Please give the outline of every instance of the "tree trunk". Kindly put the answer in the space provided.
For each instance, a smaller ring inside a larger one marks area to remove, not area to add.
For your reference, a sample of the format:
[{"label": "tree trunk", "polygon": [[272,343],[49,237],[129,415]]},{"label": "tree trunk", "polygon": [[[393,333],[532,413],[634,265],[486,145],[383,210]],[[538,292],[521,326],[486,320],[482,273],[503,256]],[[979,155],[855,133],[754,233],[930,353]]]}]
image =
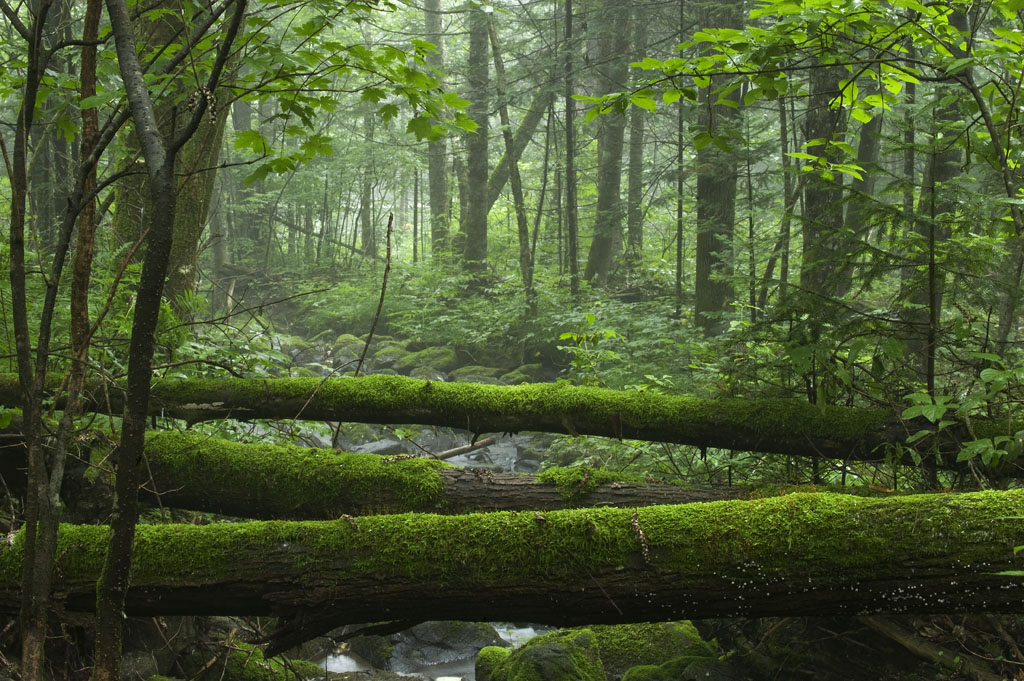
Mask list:
[{"label": "tree trunk", "polygon": [[[138,514],[139,465],[142,457],[149,402],[151,369],[157,323],[172,244],[177,184],[175,160],[182,147],[197,131],[207,110],[208,100],[202,98],[187,124],[167,138],[160,128],[151,97],[144,80],[128,10],[124,0],[107,0],[107,8],[114,36],[120,74],[124,83],[140,145],[146,161],[152,206],[146,252],[136,297],[129,350],[126,398],[120,441],[113,456],[116,473],[115,499],[108,542],[95,590],[96,628],[96,659],[93,675],[94,681],[117,681],[120,676],[120,661],[125,604],[132,570],[132,554]],[[206,85],[207,91],[215,91],[245,12],[246,0],[236,0],[233,16],[216,54]]]},{"label": "tree trunk", "polygon": [[490,107],[488,86],[489,76],[488,26],[489,16],[480,5],[475,5],[469,12],[468,98],[471,102],[466,113],[478,126],[476,131],[466,136],[467,158],[466,198],[464,259],[467,270],[478,279],[486,270],[488,228],[487,224],[488,210],[487,200],[489,113]]},{"label": "tree trunk", "polygon": [[[891,454],[892,445],[905,446],[908,435],[930,425],[923,421],[900,422],[888,409],[866,409],[810,404],[795,399],[717,400],[556,384],[505,386],[434,382],[399,376],[375,375],[356,378],[332,379],[203,379],[160,381],[153,385],[150,413],[193,423],[213,419],[290,419],[449,426],[477,433],[537,431],[659,441],[728,449],[879,462]],[[957,425],[942,429],[939,446],[956,453],[964,440],[1016,432],[1018,424],[972,418],[972,434]],[[119,411],[124,403],[123,393],[89,380],[84,393],[98,397],[84,409]],[[0,403],[18,407],[20,396],[15,377],[0,374]]]},{"label": "tree trunk", "polygon": [[[1024,491],[952,494],[871,499],[833,494],[795,494],[756,500],[627,509],[602,508],[538,513],[500,513],[441,516],[426,514],[358,517],[322,522],[257,522],[230,524],[140,526],[133,554],[133,582],[127,593],[127,615],[271,615],[312,621],[319,617],[339,624],[406,619],[508,620],[571,625],[719,617],[806,616],[896,613],[1018,612],[1024,603],[1020,580],[997,573],[1022,567],[1012,548],[1019,539],[1019,522],[1012,518],[1024,514]],[[109,529],[101,526],[63,526],[53,607],[59,611],[91,612]],[[22,536],[0,549],[0,611],[15,612],[19,597]]]},{"label": "tree trunk", "polygon": [[[695,319],[706,337],[719,336],[728,326],[726,315],[730,310],[734,295],[732,284],[729,280],[733,270],[733,241],[737,187],[738,157],[733,151],[718,146],[717,141],[725,138],[725,130],[738,123],[738,90],[723,97],[717,90],[720,84],[713,78],[711,84],[703,90],[699,107],[700,127],[715,139],[716,143],[705,143],[697,152],[697,216],[695,287]],[[712,5],[702,11],[702,24],[732,28],[739,28],[739,8],[734,1],[726,4]],[[720,98],[733,105],[719,104]]]},{"label": "tree trunk", "polygon": [[[543,83],[531,101],[515,132],[513,144],[514,154],[517,159],[521,157],[537,128],[554,99],[554,91],[549,83]],[[506,151],[499,160],[491,174],[488,183],[488,196],[487,203],[489,211],[497,200],[509,178],[509,166],[508,161],[509,155]]]},{"label": "tree trunk", "polygon": [[570,290],[573,303],[577,302],[579,295],[578,221],[578,211],[576,163],[575,114],[574,90],[575,86],[574,73],[575,64],[574,53],[577,48],[573,35],[573,7],[572,0],[565,0],[565,32],[563,49],[564,53],[565,151],[566,156],[565,173],[566,178],[565,191],[566,255],[570,280]]},{"label": "tree trunk", "polygon": [[[377,247],[376,232],[372,217],[374,172],[371,153],[364,158],[360,188],[359,211],[359,217],[361,248],[362,253],[369,258],[377,257]],[[366,140],[372,145],[374,122],[374,114],[367,110],[363,115],[363,132]]]},{"label": "tree trunk", "polygon": [[506,151],[505,155],[507,162],[513,195],[517,226],[520,268],[528,309],[534,309],[535,304],[533,286],[533,265],[529,237],[529,232],[522,183],[519,171],[519,157],[516,153],[508,109],[504,66],[499,43],[493,20],[489,20],[488,28],[493,54],[502,134]]},{"label": "tree trunk", "polygon": [[[429,142],[427,147],[431,242],[431,253],[436,256],[446,252],[449,248],[448,239],[448,230],[450,219],[447,167],[447,142],[443,139]],[[446,51],[442,20],[442,0],[424,0],[425,38],[437,47],[437,51],[428,57],[428,65],[440,74],[445,68]]]},{"label": "tree trunk", "polygon": [[[645,111],[642,107],[634,106],[630,109],[629,127],[630,131],[629,142],[627,193],[627,232],[626,265],[631,276],[642,263],[643,239],[643,212],[641,204],[643,199]],[[646,50],[647,25],[644,20],[645,11],[637,4],[633,9],[632,24],[633,34],[632,55],[636,61],[643,60]],[[642,77],[642,68],[633,68],[632,77],[638,82]]]},{"label": "tree trunk", "polygon": [[[610,113],[599,118],[598,138],[597,201],[593,236],[584,277],[594,285],[605,286],[608,282],[615,253],[621,247],[623,210],[621,192],[622,157],[626,116],[618,113]],[[628,47],[628,30],[630,15],[630,2],[622,0],[606,0],[598,10],[598,16],[591,20],[599,45],[597,75],[600,96],[626,90],[629,58]]]},{"label": "tree trunk", "polygon": [[[846,264],[848,251],[846,238],[843,233],[842,184],[830,171],[808,182],[805,191],[805,212],[803,218],[803,250],[800,285],[809,294],[829,299],[842,289],[840,278]],[[838,82],[846,70],[836,66],[818,66],[810,70],[809,96],[806,126],[808,140],[832,140],[838,138],[842,116],[841,108],[830,109],[829,103],[839,92]],[[835,151],[822,143],[806,147],[806,152],[824,157],[828,161],[837,159]],[[813,297],[808,305],[820,305],[821,298]]]}]

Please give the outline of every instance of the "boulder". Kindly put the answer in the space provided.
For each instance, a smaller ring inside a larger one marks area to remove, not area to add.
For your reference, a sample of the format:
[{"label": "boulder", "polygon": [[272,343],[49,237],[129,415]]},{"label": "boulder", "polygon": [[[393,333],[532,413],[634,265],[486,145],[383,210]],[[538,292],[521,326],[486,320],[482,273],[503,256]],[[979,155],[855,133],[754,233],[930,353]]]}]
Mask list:
[{"label": "boulder", "polygon": [[395,363],[396,371],[407,373],[418,367],[429,367],[443,371],[449,371],[457,367],[457,357],[454,349],[434,346],[419,351],[410,353]]},{"label": "boulder", "polygon": [[524,680],[555,681],[607,681],[602,663],[597,639],[588,627],[557,631],[534,638],[502,660],[497,660],[497,655],[489,651],[485,656],[485,662],[478,667],[484,672],[484,676],[477,675],[477,681],[519,681]]},{"label": "boulder", "polygon": [[504,384],[517,385],[523,383],[539,382],[543,371],[543,366],[538,363],[533,364],[525,364],[499,377],[499,382]]}]

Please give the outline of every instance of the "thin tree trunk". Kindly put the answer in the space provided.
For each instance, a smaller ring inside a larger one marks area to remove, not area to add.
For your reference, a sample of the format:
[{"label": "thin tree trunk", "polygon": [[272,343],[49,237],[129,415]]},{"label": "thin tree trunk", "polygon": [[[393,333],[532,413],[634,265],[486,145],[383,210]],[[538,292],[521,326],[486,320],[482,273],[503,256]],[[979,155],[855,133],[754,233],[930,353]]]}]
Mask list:
[{"label": "thin tree trunk", "polygon": [[[446,252],[450,246],[448,232],[450,220],[447,167],[447,142],[443,139],[428,142],[428,186],[430,214],[431,246],[431,253],[436,256]],[[442,72],[445,67],[446,51],[442,20],[442,0],[425,0],[424,5],[425,29],[425,38],[437,46],[437,51],[428,57],[428,64],[437,72]]]},{"label": "thin tree trunk", "polygon": [[[630,127],[629,146],[627,191],[627,233],[626,266],[631,276],[641,264],[643,247],[643,213],[641,205],[643,197],[645,110],[637,105],[630,108],[629,129]],[[632,55],[638,61],[643,59],[646,48],[647,27],[643,19],[645,12],[638,4],[633,7],[633,36]],[[641,77],[642,69],[635,67],[632,74],[633,79],[638,81]]]},{"label": "thin tree trunk", "polygon": [[572,0],[565,0],[564,76],[565,80],[565,115],[566,119],[565,144],[566,163],[565,206],[567,243],[566,254],[570,279],[570,290],[573,303],[577,302],[580,294],[578,252],[578,211],[576,165],[575,115],[574,88],[574,52],[576,48],[573,36],[573,7]]},{"label": "thin tree trunk", "polygon": [[[138,518],[138,493],[144,434],[147,426],[152,358],[165,277],[171,253],[176,200],[175,158],[183,146],[197,131],[207,110],[206,99],[201,100],[187,125],[167,143],[161,133],[138,59],[133,29],[125,0],[107,0],[107,8],[113,31],[119,66],[149,175],[153,212],[144,261],[136,298],[129,350],[126,399],[120,441],[114,453],[116,476],[114,508],[111,513],[109,543],[96,593],[96,660],[93,675],[94,681],[118,681],[126,599],[128,594],[136,523]],[[246,0],[235,0],[234,15],[217,51],[217,58],[205,85],[210,92],[216,89],[245,12]]]},{"label": "thin tree trunk", "polygon": [[521,275],[529,309],[533,307],[533,276],[528,224],[521,180],[519,172],[519,158],[515,151],[514,143],[508,111],[504,64],[493,20],[489,15],[488,30],[493,53],[500,118],[508,163],[516,217]]},{"label": "thin tree trunk", "polygon": [[[597,201],[593,235],[584,277],[597,287],[607,285],[611,273],[613,259],[622,242],[622,228],[623,210],[621,192],[622,162],[626,117],[616,112],[599,117],[598,135]],[[599,93],[603,95],[623,91],[626,87],[628,72],[628,29],[630,17],[630,2],[626,0],[605,0],[597,11],[598,16],[590,20],[589,25],[600,45],[597,72]]]}]

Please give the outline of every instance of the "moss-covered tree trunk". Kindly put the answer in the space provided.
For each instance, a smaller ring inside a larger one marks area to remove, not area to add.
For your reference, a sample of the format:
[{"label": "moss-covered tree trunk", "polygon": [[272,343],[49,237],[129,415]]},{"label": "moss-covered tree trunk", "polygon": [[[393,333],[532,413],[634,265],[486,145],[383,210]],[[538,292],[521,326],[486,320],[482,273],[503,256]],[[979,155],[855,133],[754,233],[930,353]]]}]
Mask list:
[{"label": "moss-covered tree trunk", "polygon": [[[670,442],[728,449],[856,460],[879,461],[901,456],[909,460],[905,446],[907,437],[930,424],[900,420],[889,410],[812,405],[796,400],[712,400],[645,392],[633,392],[557,384],[502,386],[428,381],[399,376],[376,375],[357,378],[329,379],[216,379],[162,380],[154,383],[149,413],[194,422],[216,419],[293,419],[446,426],[479,433],[537,431]],[[940,445],[944,451],[957,452],[964,440],[1017,431],[1017,425],[972,419],[972,435],[953,425],[943,430]],[[124,403],[122,393],[93,382],[85,390],[96,398],[85,409],[119,411]],[[20,399],[17,378],[0,374],[0,404],[18,407]]]},{"label": "moss-covered tree trunk", "polygon": [[[957,495],[943,494],[877,499],[827,494],[799,494],[756,500],[642,508],[458,515],[411,514],[345,518],[323,522],[259,522],[205,525],[144,525],[137,528],[127,614],[254,614],[339,624],[396,619],[513,620],[568,625],[732,616],[788,616],[893,613],[1017,612],[1024,604],[1022,579],[1000,575],[998,571],[1022,567],[1012,548],[1020,540],[1024,490]],[[62,526],[51,606],[64,611],[91,612],[109,530],[100,526]],[[16,613],[19,601],[22,535],[0,548],[0,611]]]},{"label": "moss-covered tree trunk", "polygon": [[158,494],[162,505],[250,518],[305,519],[333,519],[345,514],[357,515],[422,511],[440,513],[504,510],[544,510],[588,506],[629,507],[686,503],[740,498],[742,490],[686,489],[675,485],[651,483],[601,469],[553,469],[538,476],[498,473],[483,469],[461,468],[431,459],[408,459],[290,446],[240,444],[199,435],[165,432],[150,436],[145,450],[150,478],[145,492]]}]

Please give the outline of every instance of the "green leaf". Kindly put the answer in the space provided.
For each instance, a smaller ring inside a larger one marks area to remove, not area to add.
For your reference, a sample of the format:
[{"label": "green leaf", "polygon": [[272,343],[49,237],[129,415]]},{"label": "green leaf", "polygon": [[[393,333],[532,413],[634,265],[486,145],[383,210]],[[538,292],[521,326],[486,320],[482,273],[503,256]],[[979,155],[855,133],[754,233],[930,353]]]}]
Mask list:
[{"label": "green leaf", "polygon": [[631,95],[630,102],[634,105],[651,112],[656,112],[657,107],[655,101],[648,93],[648,91],[641,91]]},{"label": "green leaf", "polygon": [[864,124],[868,123],[872,120],[873,116],[866,111],[862,109],[858,108],[851,108],[850,113],[851,117],[860,122]]},{"label": "green leaf", "polygon": [[79,103],[79,109],[84,110],[105,105],[120,95],[120,91],[111,89],[83,99]]},{"label": "green leaf", "polygon": [[705,132],[701,132],[694,137],[694,145],[697,150],[699,150],[705,147],[712,142],[712,137],[709,133]]}]

